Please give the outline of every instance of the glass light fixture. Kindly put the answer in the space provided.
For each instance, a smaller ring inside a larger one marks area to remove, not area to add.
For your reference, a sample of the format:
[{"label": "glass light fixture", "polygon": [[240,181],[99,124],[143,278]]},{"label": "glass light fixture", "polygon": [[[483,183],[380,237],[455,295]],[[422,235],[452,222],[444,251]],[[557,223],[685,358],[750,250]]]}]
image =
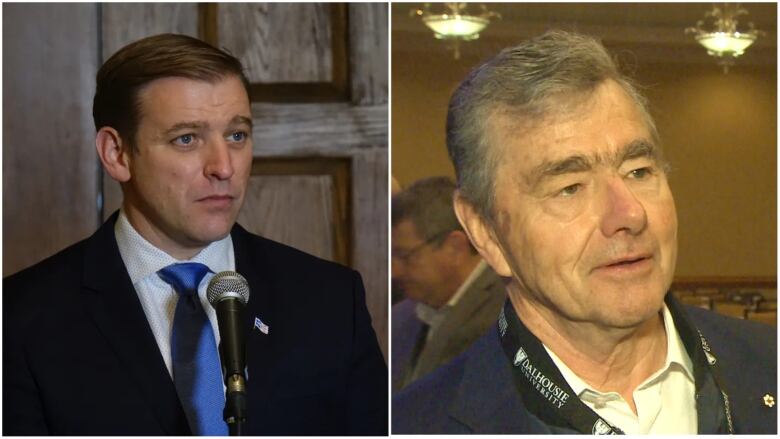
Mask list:
[{"label": "glass light fixture", "polygon": [[422,9],[411,10],[411,13],[421,17],[423,23],[433,31],[435,38],[451,41],[455,59],[460,59],[459,42],[478,39],[482,31],[488,26],[491,18],[500,18],[499,14],[488,10],[484,4],[477,5],[478,12],[472,13],[470,9],[474,4],[450,2],[451,3],[425,3]]},{"label": "glass light fixture", "polygon": [[[756,30],[752,22],[748,23],[748,29],[741,32],[737,30],[738,22],[737,16],[747,15],[748,11],[737,4],[725,3],[721,6],[713,6],[713,9],[705,13],[705,18],[698,21],[695,27],[686,28],[686,33],[692,33],[700,44],[706,48],[709,55],[718,58],[718,64],[722,66],[726,74],[730,66],[734,65],[735,59],[743,54],[746,49],[753,44],[762,31]],[[712,23],[707,23],[709,18]]]}]

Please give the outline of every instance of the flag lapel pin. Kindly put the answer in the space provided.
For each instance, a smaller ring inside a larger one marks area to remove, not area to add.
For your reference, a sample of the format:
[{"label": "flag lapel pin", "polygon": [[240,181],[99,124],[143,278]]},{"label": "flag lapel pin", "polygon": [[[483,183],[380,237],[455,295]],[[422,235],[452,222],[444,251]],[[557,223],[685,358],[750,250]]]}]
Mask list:
[{"label": "flag lapel pin", "polygon": [[257,329],[264,334],[268,335],[269,333],[269,326],[264,323],[259,319],[261,318],[256,317],[254,321],[254,328]]}]

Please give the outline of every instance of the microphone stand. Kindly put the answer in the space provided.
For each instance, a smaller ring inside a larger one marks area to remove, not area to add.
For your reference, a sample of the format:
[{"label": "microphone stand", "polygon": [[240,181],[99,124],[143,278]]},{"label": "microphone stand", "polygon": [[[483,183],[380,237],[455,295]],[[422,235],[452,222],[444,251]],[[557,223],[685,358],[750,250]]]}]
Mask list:
[{"label": "microphone stand", "polygon": [[226,379],[226,403],[223,413],[223,417],[228,426],[230,436],[243,436],[243,426],[246,420],[246,385],[244,377],[240,374],[235,374]]}]

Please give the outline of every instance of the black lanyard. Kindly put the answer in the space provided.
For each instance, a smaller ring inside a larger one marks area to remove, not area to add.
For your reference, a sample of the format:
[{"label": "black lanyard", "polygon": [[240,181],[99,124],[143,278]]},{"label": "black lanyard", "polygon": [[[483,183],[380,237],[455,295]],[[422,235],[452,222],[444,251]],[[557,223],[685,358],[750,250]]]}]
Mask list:
[{"label": "black lanyard", "polygon": [[515,384],[526,407],[546,424],[575,430],[584,434],[624,434],[621,430],[611,425],[582,402],[571,388],[547,353],[542,344],[522,323],[517,316],[509,300],[507,299],[499,317],[499,332],[504,350],[510,360]]},{"label": "black lanyard", "polygon": [[[548,425],[575,430],[583,434],[625,434],[617,427],[612,425],[597,414],[580,400],[558,369],[542,344],[522,323],[517,316],[509,300],[507,299],[499,317],[498,327],[503,348],[511,364],[515,385],[527,409]],[[697,395],[703,390],[701,383],[711,376],[713,385],[707,388],[717,389],[719,393],[716,398],[700,399],[709,401],[716,400],[719,404],[713,417],[713,406],[701,406],[699,397],[697,400],[697,409],[701,418],[705,411],[718,426],[713,432],[733,432],[727,394],[723,391],[713,370],[715,364],[707,359],[714,355],[704,339],[699,333],[691,334],[691,326],[682,318],[678,318],[681,312],[674,303],[669,305],[677,327],[686,326],[685,330],[678,330],[694,364]],[[704,433],[700,422],[699,433]]]}]

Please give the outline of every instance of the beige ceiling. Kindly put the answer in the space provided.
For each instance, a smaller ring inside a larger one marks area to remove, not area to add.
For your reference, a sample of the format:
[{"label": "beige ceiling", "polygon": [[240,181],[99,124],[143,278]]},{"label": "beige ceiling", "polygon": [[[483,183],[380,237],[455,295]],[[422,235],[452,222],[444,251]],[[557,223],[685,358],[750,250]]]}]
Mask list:
[{"label": "beige ceiling", "polygon": [[[712,59],[691,35],[686,35],[684,29],[696,24],[711,7],[712,3],[485,3],[490,10],[500,13],[502,18],[491,23],[478,40],[460,44],[463,57],[480,56],[552,29],[574,30],[599,37],[611,49],[629,50],[645,63],[657,62],[712,63]],[[411,55],[422,52],[447,50],[444,42],[434,39],[431,31],[415,16],[410,15],[411,10],[421,7],[424,3],[392,3],[392,49],[394,53]],[[757,28],[766,32],[737,62],[752,65],[775,65],[777,48],[776,39],[777,12],[775,3],[749,3],[743,5],[750,13],[740,19],[740,26],[752,21]]]}]

